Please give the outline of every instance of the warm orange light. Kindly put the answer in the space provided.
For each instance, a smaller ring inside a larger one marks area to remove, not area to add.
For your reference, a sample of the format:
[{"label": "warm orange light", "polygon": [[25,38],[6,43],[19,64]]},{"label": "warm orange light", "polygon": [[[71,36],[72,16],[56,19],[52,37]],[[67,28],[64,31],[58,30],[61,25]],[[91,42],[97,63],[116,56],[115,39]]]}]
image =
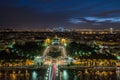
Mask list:
[{"label": "warm orange light", "polygon": [[46,44],[50,44],[50,39],[48,37],[45,41]]},{"label": "warm orange light", "polygon": [[62,44],[65,44],[66,43],[66,39],[63,38],[61,41]]}]

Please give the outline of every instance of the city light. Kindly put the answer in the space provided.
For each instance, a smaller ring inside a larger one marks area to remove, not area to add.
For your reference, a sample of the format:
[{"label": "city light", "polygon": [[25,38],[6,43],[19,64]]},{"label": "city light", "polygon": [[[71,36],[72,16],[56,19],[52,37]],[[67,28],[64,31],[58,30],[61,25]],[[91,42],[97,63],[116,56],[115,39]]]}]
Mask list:
[{"label": "city light", "polygon": [[32,80],[36,80],[37,79],[37,75],[38,75],[35,70],[34,72],[33,70],[32,75]]},{"label": "city light", "polygon": [[49,45],[51,41],[50,42],[50,38],[48,38],[45,40],[45,44]]},{"label": "city light", "polygon": [[120,0],[0,0],[0,80],[120,80]]},{"label": "city light", "polygon": [[117,59],[120,60],[120,56],[117,56]]},{"label": "city light", "polygon": [[66,70],[63,70],[63,78],[64,80],[68,80],[68,74]]},{"label": "city light", "polygon": [[[91,30],[83,32],[86,34],[81,34],[81,32],[77,33],[71,32],[66,33],[62,32],[63,33],[57,33],[57,34],[54,38],[55,33],[43,33],[46,35],[53,35],[46,39],[41,38],[40,40],[36,40],[28,41],[20,42],[16,40],[16,42],[13,46],[13,48],[7,47],[4,49],[0,51],[1,54],[0,59],[1,57],[0,64],[0,69],[4,69],[9,71],[12,76],[11,75],[11,80],[20,78],[16,76],[20,76],[24,74],[26,78],[24,78],[30,80],[30,74],[32,80],[40,79],[51,80],[59,79],[62,80],[69,80],[71,77],[71,72],[75,72],[74,73],[72,77],[72,80],[81,79],[79,80],[84,80],[80,75],[95,75],[98,74],[99,78],[101,74],[105,74],[107,77],[108,75],[112,76],[117,69],[116,68],[120,66],[119,47],[119,41],[120,39],[115,39],[110,37],[116,36],[120,36],[119,35],[111,34],[109,33],[108,35],[104,34],[100,35],[102,34],[100,33],[105,31],[101,31],[95,34],[92,32],[95,32]],[[89,77],[85,77],[85,79],[89,80]],[[111,76],[108,80],[113,80]],[[105,41],[110,38],[111,38],[110,41]],[[12,73],[8,69],[13,70]],[[109,72],[105,71],[107,70],[111,70]],[[43,36],[42,32],[41,34],[40,32],[41,36]],[[68,37],[65,37],[69,35],[72,35]],[[93,71],[96,74],[92,74]],[[4,74],[8,75],[7,72]],[[80,71],[76,69],[81,69]],[[3,73],[0,75],[3,76]],[[18,71],[16,70],[14,69],[18,69]],[[73,36],[72,38],[70,37]]]}]

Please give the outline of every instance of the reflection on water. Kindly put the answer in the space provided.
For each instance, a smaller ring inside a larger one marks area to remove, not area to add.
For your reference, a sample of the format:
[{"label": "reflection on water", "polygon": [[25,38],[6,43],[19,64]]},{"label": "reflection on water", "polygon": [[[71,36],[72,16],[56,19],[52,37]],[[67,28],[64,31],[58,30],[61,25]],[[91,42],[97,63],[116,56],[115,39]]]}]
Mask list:
[{"label": "reflection on water", "polygon": [[44,80],[44,76],[45,72],[44,74],[45,70],[41,69],[42,70],[33,70],[35,71],[31,70],[7,70],[3,71],[5,70],[0,71],[0,80]]},{"label": "reflection on water", "polygon": [[73,69],[75,70],[71,69],[73,70],[69,69],[71,70],[62,70],[62,79],[60,80],[120,80],[120,69],[114,70],[98,70],[100,69],[96,70],[86,70],[88,69],[82,70],[77,70]]},{"label": "reflection on water", "polygon": [[117,68],[116,72],[117,78],[117,80],[120,80],[120,68]]},{"label": "reflection on water", "polygon": [[37,75],[38,75],[36,71],[33,71],[32,74],[32,80],[36,80],[37,79]]},{"label": "reflection on water", "polygon": [[68,75],[69,77],[67,70],[63,70],[63,74],[62,77],[63,75],[63,80],[68,80]]},{"label": "reflection on water", "polygon": [[[59,77],[55,80],[120,80],[120,68],[118,68],[113,70],[99,69],[94,70],[92,69],[86,69],[82,70],[68,69],[62,70],[60,71],[60,75],[57,76]],[[40,69],[38,70],[0,70],[0,80],[46,80],[45,76],[47,71],[47,69]]]}]

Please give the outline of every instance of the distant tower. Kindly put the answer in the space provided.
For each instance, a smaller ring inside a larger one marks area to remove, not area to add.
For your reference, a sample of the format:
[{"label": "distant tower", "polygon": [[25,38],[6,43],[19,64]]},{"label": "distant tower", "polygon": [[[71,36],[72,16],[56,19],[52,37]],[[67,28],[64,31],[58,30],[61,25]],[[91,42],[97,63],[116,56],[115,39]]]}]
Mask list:
[{"label": "distant tower", "polygon": [[113,34],[113,28],[110,28],[110,33]]}]

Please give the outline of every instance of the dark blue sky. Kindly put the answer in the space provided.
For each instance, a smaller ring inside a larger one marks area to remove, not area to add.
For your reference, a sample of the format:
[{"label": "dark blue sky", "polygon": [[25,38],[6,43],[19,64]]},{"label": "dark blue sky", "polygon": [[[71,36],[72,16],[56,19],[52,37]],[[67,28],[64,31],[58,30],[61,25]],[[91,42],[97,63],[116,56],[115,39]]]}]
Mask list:
[{"label": "dark blue sky", "polygon": [[120,30],[120,0],[0,0],[0,28],[31,28],[29,29],[40,28],[58,27],[73,28],[108,28],[112,27],[117,29],[118,27]]}]

